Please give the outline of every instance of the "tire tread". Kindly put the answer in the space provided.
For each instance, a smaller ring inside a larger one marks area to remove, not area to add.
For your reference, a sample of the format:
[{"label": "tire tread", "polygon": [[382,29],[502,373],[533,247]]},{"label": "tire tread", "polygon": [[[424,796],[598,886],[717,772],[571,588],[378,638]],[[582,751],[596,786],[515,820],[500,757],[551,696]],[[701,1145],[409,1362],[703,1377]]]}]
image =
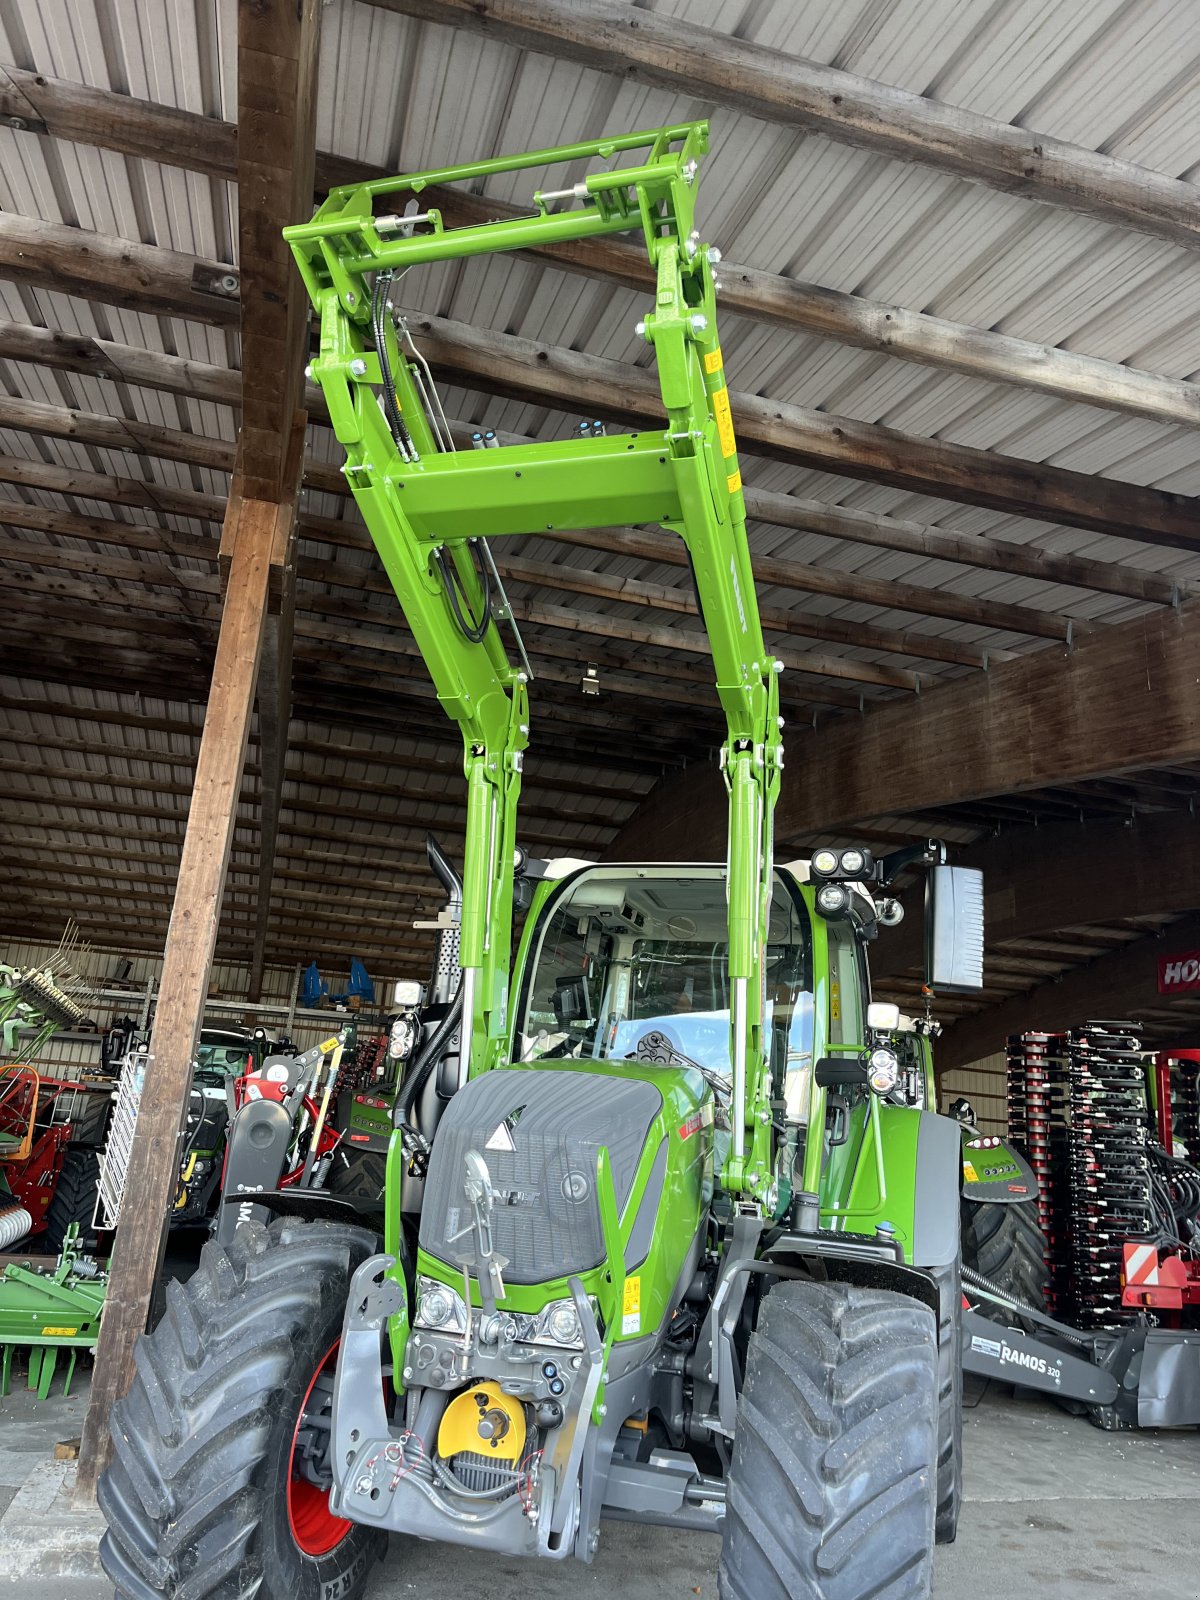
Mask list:
[{"label": "tire tread", "polygon": [[766,1299],[750,1344],[735,1436],[719,1582],[720,1600],[921,1600],[930,1593],[937,1444],[937,1344],[935,1319],[926,1307],[901,1294],[846,1285],[789,1281],[776,1285]]}]

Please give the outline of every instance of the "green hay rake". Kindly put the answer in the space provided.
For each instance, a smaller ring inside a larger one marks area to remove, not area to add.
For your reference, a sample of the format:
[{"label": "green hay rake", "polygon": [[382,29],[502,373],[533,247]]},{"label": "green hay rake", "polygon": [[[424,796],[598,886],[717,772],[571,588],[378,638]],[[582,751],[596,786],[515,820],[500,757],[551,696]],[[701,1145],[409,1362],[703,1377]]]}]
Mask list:
[{"label": "green hay rake", "polygon": [[8,1264],[0,1278],[0,1397],[10,1394],[13,1358],[19,1348],[29,1349],[28,1386],[41,1400],[48,1397],[62,1351],[68,1353],[64,1394],[70,1394],[79,1349],[91,1350],[96,1343],[107,1287],[107,1275],[94,1261],[78,1253],[78,1226],[72,1226],[53,1270],[21,1264]]}]

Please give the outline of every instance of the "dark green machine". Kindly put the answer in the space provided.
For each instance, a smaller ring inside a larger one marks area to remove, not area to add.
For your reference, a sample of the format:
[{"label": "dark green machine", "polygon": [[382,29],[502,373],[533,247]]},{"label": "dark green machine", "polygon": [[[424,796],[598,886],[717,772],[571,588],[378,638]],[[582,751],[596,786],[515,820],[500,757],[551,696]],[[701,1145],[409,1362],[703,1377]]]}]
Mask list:
[{"label": "dark green machine", "polygon": [[[99,1487],[109,1526],[101,1556],[120,1597],[355,1599],[390,1533],[509,1555],[591,1561],[606,1517],[719,1534],[721,1600],[929,1596],[934,1538],[954,1537],[960,1489],[959,1126],[906,1094],[888,1018],[871,1006],[865,947],[897,915],[888,888],[903,867],[927,869],[930,981],[951,991],[979,985],[983,917],[978,877],[949,867],[934,843],[876,862],[867,849],[817,850],[810,861],[775,865],[771,819],[783,768],[777,668],[761,634],[715,306],[714,261],[692,222],[707,125],[696,123],[333,191],[313,221],[287,231],[321,323],[312,376],[323,387],[352,488],[445,708],[463,732],[467,847],[438,950],[444,995],[425,1017],[392,1106],[380,1246],[364,1196],[279,1192],[254,1196],[278,1221],[240,1227],[171,1298],[112,1422],[116,1460]],[[516,807],[530,727],[528,658],[511,665],[499,631],[512,617],[487,538],[657,522],[686,542],[728,729],[719,764],[731,805],[725,863],[613,865],[527,858],[515,849]],[[653,303],[638,331],[656,358],[666,427],[459,452],[393,296],[403,273],[422,264],[623,232],[643,237],[655,276]],[[566,166],[573,182],[533,193],[527,217],[456,229],[421,204],[427,188]],[[529,906],[513,961],[513,900]]]}]

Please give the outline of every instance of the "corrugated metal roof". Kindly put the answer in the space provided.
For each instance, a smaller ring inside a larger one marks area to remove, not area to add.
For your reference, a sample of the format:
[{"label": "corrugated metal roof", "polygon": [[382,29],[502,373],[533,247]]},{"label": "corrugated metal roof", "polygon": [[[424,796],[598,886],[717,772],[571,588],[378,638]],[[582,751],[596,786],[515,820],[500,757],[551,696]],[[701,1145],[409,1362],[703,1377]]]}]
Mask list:
[{"label": "corrugated metal roof", "polygon": [[[712,114],[713,142],[700,193],[705,232],[734,261],[1185,379],[1200,372],[1194,255],[1166,242],[679,96],[347,0],[325,7],[317,133],[319,146],[398,171]],[[1200,24],[1193,0],[980,0],[807,0],[807,4],[666,0],[653,9],[1183,176],[1200,170]],[[937,370],[726,316],[722,336],[733,387],[860,420],[1188,494],[1200,494],[1200,454],[1192,431]],[[0,55],[26,68],[218,117],[235,116],[236,0],[191,6],[168,0],[84,0],[72,7],[19,5],[0,8]],[[172,167],[0,128],[0,208],[232,262],[237,223],[232,186]],[[646,296],[507,257],[412,271],[403,285],[406,305],[644,366],[650,354],[632,332]],[[1200,578],[1200,556],[753,458],[745,475],[754,486],[1190,579]],[[1127,599],[764,525],[752,527],[755,551],[825,568],[1057,612],[1082,622],[1118,622],[1142,608]],[[238,361],[235,332],[0,282],[0,316],[226,366]],[[10,361],[0,363],[0,390],[47,404],[131,419],[233,444],[236,418],[228,406]],[[220,497],[228,484],[223,471],[124,450],[0,429],[0,448],[8,455]],[[64,792],[133,796],[143,776],[185,786],[186,772],[151,758],[187,754],[191,740],[146,732],[114,738],[101,761],[63,755],[70,780],[19,779],[39,802]],[[313,618],[360,629],[339,653],[367,697],[380,675],[403,669],[391,599],[306,580],[300,593]],[[1037,649],[1031,636],[776,587],[763,593],[772,607],[1000,650]],[[206,521],[0,481],[0,504],[20,502],[203,538],[215,531]],[[517,434],[553,438],[574,424],[560,410],[444,386],[450,415]],[[678,586],[678,567],[528,539],[524,557]],[[129,609],[130,645],[159,651],[182,716],[190,667],[147,610]],[[958,665],[793,635],[788,648],[953,677]],[[628,622],[662,620],[636,603],[555,592],[554,603]],[[634,726],[628,694],[581,706],[601,732]],[[634,653],[615,641],[571,635],[577,662],[601,656],[614,672]],[[311,799],[336,803],[342,768],[311,753]],[[304,552],[362,571],[372,558],[313,537]],[[586,790],[597,769],[553,761],[551,744],[538,770]],[[487,194],[526,200],[539,183],[532,173],[492,179]],[[97,542],[21,530],[23,541],[106,554]],[[307,492],[306,512],[321,519],[348,515],[346,500]],[[608,828],[577,825],[579,844],[600,848],[623,809],[608,801]],[[119,610],[129,583],[100,574],[88,581]],[[817,683],[799,672],[785,688],[809,714]],[[364,838],[388,829],[363,805],[346,808]],[[684,707],[664,701],[664,725],[686,743]],[[331,434],[312,429],[313,456],[337,461]],[[380,778],[415,743],[384,742]],[[174,556],[180,574],[209,574],[210,562]],[[632,800],[652,781],[643,766],[626,777]],[[201,625],[193,635],[201,676],[209,637]],[[641,645],[636,665],[667,661],[663,652]],[[514,599],[532,599],[536,586],[513,583]],[[863,685],[865,699],[895,692]],[[546,665],[562,674],[562,648]]]}]

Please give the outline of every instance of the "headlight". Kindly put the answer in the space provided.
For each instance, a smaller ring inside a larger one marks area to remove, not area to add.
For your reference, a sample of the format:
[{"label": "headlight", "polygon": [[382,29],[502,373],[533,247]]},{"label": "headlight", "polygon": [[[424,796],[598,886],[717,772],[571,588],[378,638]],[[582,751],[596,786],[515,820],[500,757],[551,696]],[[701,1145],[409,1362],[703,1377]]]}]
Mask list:
[{"label": "headlight", "polygon": [[879,1047],[872,1051],[868,1059],[868,1081],[872,1090],[881,1095],[887,1094],[895,1087],[899,1074],[899,1062],[894,1052],[884,1047]]},{"label": "headlight", "polygon": [[863,852],[859,849],[848,849],[841,854],[841,872],[846,875],[854,876],[862,872],[866,865],[866,860]]},{"label": "headlight", "polygon": [[838,870],[839,858],[836,852],[830,849],[822,849],[815,852],[811,858],[810,867],[813,872],[826,877]]},{"label": "headlight", "polygon": [[824,884],[816,893],[816,906],[819,913],[826,918],[835,919],[845,915],[849,905],[849,891],[840,884]]},{"label": "headlight", "polygon": [[544,1318],[546,1335],[559,1345],[572,1346],[582,1343],[582,1333],[577,1312],[573,1303],[564,1301],[555,1304],[548,1308]]},{"label": "headlight", "polygon": [[518,1337],[523,1343],[548,1343],[567,1348],[583,1348],[583,1332],[573,1300],[563,1300],[550,1303],[534,1316],[518,1319],[522,1324]]},{"label": "headlight", "polygon": [[437,1280],[420,1275],[417,1284],[417,1301],[413,1322],[415,1326],[450,1332],[463,1332],[466,1327],[466,1308],[462,1297],[453,1289]]}]

